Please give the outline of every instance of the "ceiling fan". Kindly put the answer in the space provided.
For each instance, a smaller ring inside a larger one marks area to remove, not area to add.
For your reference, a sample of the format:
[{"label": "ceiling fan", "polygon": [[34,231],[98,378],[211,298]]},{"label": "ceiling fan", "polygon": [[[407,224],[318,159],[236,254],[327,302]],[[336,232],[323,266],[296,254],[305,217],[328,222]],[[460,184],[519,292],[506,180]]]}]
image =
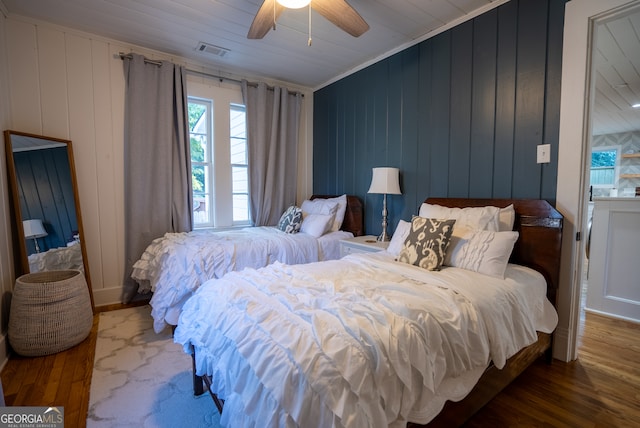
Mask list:
[{"label": "ceiling fan", "polygon": [[369,26],[353,7],[343,0],[264,0],[252,23],[247,36],[250,39],[262,39],[271,28],[275,29],[275,23],[282,11],[286,8],[300,8],[308,5],[332,23],[354,37],[358,37],[368,30]]}]

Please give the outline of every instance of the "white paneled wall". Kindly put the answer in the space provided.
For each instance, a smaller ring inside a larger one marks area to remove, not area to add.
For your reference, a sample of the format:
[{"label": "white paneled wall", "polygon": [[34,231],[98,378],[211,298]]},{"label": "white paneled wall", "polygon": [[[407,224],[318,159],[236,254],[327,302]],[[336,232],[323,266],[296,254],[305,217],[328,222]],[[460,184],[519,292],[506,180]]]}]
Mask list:
[{"label": "white paneled wall", "polygon": [[[7,78],[9,90],[11,122],[4,128],[72,140],[91,282],[96,306],[120,302],[124,272],[124,179],[123,166],[124,85],[123,65],[118,53],[133,51],[154,59],[165,59],[184,64],[189,68],[207,72],[204,68],[158,52],[145,50],[105,38],[11,16],[5,21],[8,68]],[[301,129],[301,156],[299,170],[299,194],[301,199],[311,192],[311,108],[307,107],[303,114]],[[306,106],[311,106],[313,101],[311,92],[304,90]]]},{"label": "white paneled wall", "polygon": [[96,304],[100,305],[120,301],[123,272],[122,263],[124,229],[123,218],[123,142],[124,80],[121,60],[113,55],[129,48],[114,42],[109,42],[17,20],[9,19],[7,23],[7,42],[12,129],[27,132],[72,140],[81,210],[88,256],[90,277]]}]

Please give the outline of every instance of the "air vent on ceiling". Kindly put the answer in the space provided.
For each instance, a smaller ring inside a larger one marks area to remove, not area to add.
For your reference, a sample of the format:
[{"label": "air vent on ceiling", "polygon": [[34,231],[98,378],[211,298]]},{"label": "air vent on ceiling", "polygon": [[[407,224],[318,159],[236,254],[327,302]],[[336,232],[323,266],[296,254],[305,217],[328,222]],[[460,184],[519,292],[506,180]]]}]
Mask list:
[{"label": "air vent on ceiling", "polygon": [[231,50],[217,46],[202,42],[199,42],[196,48],[197,51],[220,57],[224,57]]}]

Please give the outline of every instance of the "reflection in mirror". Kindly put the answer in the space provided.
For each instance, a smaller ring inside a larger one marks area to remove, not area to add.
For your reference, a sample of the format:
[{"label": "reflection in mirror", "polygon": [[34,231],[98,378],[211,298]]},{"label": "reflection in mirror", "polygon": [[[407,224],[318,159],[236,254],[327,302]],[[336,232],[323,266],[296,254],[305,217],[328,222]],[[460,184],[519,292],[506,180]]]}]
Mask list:
[{"label": "reflection in mirror", "polygon": [[16,228],[18,233],[19,254],[22,273],[29,273],[54,270],[76,269],[84,272],[89,288],[91,288],[86,256],[76,184],[71,141],[12,131],[5,131],[6,157],[12,194]]}]

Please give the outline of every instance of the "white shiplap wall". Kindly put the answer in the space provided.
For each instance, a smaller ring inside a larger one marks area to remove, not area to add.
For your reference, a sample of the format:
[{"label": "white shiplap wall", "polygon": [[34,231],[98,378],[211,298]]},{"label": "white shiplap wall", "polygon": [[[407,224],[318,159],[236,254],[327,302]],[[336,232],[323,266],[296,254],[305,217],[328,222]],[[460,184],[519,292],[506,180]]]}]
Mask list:
[{"label": "white shiplap wall", "polygon": [[[97,306],[120,302],[124,272],[124,192],[123,169],[124,81],[122,61],[118,57],[119,52],[135,51],[153,59],[167,59],[201,71],[207,71],[170,55],[135,47],[116,41],[47,24],[9,17],[6,22],[9,97],[10,101],[11,122],[7,127],[16,130],[72,140],[81,206],[94,299]],[[299,197],[303,197],[311,192],[311,125],[312,109],[307,107],[303,113],[301,152],[299,172]],[[302,88],[293,88],[305,93],[305,105],[312,106],[312,93]]]},{"label": "white shiplap wall", "polygon": [[89,269],[96,305],[120,301],[123,271],[122,262],[124,230],[123,217],[123,162],[122,147],[124,91],[124,79],[121,61],[112,57],[128,47],[101,40],[96,40],[45,26],[9,19],[7,23],[7,48],[9,68],[8,76],[10,92],[11,129],[72,140],[89,265]]}]

